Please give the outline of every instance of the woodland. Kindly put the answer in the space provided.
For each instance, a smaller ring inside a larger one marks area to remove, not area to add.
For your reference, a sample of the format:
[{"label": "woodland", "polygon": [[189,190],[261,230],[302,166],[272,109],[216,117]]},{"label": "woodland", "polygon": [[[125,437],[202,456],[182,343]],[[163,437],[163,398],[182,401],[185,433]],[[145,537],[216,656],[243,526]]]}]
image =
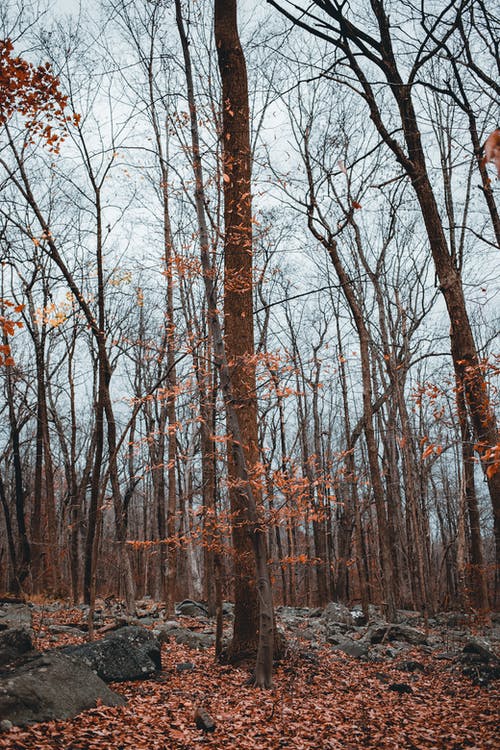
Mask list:
[{"label": "woodland", "polygon": [[[203,674],[223,716],[235,719],[223,696],[235,689],[261,734],[188,735],[182,722],[166,744],[151,734],[148,747],[236,746],[252,735],[251,747],[493,747],[494,669],[484,684],[460,675],[445,724],[461,709],[471,733],[424,734],[433,701],[442,701],[449,675],[423,662],[426,701],[414,705],[418,733],[390,736],[413,697],[396,694],[360,708],[355,682],[372,686],[371,651],[339,663],[322,640],[312,674],[296,632],[291,647],[285,618],[298,610],[307,620],[334,603],[361,614],[367,630],[351,636],[367,640],[375,623],[416,622],[437,649],[446,646],[446,617],[453,611],[468,634],[484,636],[476,655],[494,665],[500,638],[500,440],[498,430],[499,347],[500,18],[492,4],[481,0],[383,0],[290,2],[281,0],[101,0],[86,4],[5,0],[0,10],[0,588],[1,601],[30,603],[38,619],[48,606],[55,628],[78,620],[90,642],[98,638],[103,602],[120,601],[120,623],[136,623],[141,606],[160,606],[166,622],[179,618],[181,601],[201,602],[215,639],[174,694],[186,696]],[[161,682],[130,686],[129,711],[157,716],[165,699]],[[39,747],[93,747],[63,734],[40,727]],[[345,700],[344,691],[357,697],[339,725],[328,735],[323,714]],[[172,644],[163,654],[174,673],[186,647]],[[302,732],[310,716],[325,730],[313,740]],[[38,650],[49,648],[48,632],[40,624],[33,642]],[[110,710],[98,706],[90,721],[109,722]],[[33,737],[10,745],[7,733],[0,747],[29,747]],[[112,731],[101,747],[121,746]],[[285,714],[289,709],[298,728],[292,732]],[[355,713],[364,730],[352,735]],[[122,747],[140,747],[129,736]],[[232,603],[230,624],[223,603]]]}]

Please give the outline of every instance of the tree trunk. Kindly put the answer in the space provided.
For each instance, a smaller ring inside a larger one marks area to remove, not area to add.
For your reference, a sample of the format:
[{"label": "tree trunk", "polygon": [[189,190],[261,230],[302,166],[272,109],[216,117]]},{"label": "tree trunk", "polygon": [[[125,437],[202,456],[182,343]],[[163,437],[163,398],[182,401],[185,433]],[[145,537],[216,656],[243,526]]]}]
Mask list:
[{"label": "tree trunk", "polygon": [[[215,0],[215,36],[222,86],[222,122],[225,238],[224,243],[224,335],[234,399],[244,443],[245,458],[249,474],[259,462],[255,369],[252,357],[254,350],[253,312],[251,181],[251,163],[248,96],[246,66],[238,35],[236,0],[223,2]],[[247,528],[246,496],[239,485],[236,467],[229,450],[228,477],[232,519],[232,532],[234,551],[235,618],[231,650],[234,657],[240,652],[254,651],[257,645],[258,606],[251,540]],[[255,490],[256,503],[260,502],[260,491]]]},{"label": "tree trunk", "polygon": [[[249,534],[253,546],[259,601],[258,645],[255,675],[255,685],[271,688],[274,632],[274,620],[271,585],[267,565],[267,551],[265,547],[265,537],[259,517],[259,513],[247,467],[246,456],[243,446],[246,442],[245,425],[240,429],[240,414],[236,407],[237,398],[233,391],[230,368],[226,354],[226,349],[218,314],[213,268],[210,260],[208,231],[205,214],[203,177],[200,154],[198,128],[190,57],[187,38],[184,29],[181,12],[180,0],[176,0],[176,18],[183,48],[190,115],[194,173],[196,186],[195,197],[200,239],[200,252],[208,311],[208,321],[214,349],[214,358],[219,371],[221,389],[225,401],[229,436],[229,444],[239,486],[243,488]],[[216,0],[216,38],[223,32],[227,21],[235,33],[239,49],[240,63],[245,64],[237,35],[235,2],[223,3]],[[243,201],[247,203],[251,229],[250,197],[249,192]],[[250,230],[250,245],[243,250],[242,255],[251,254],[251,234]],[[226,244],[231,234],[231,226],[226,223]],[[236,210],[234,217],[238,225],[243,221]],[[229,221],[232,217],[226,205],[225,212]],[[218,48],[219,53],[224,59],[224,49]],[[252,320],[252,306],[248,317]],[[255,399],[255,388],[250,394]],[[231,168],[232,178],[236,177]],[[226,169],[232,166],[226,163]]]}]

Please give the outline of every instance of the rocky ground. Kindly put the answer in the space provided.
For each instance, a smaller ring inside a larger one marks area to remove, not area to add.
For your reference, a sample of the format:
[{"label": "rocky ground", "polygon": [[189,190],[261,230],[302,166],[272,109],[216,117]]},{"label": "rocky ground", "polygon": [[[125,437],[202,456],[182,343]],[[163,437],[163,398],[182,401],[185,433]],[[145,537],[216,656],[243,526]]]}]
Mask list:
[{"label": "rocky ground", "polygon": [[[213,650],[215,625],[200,602],[180,602],[175,620],[168,620],[160,605],[150,600],[141,601],[134,621],[126,620],[121,603],[111,599],[99,603],[93,620],[99,641],[87,644],[87,607],[70,607],[62,602],[0,603],[0,748],[64,748],[70,750],[136,748],[195,748],[199,742],[214,748],[298,749],[350,748],[499,748],[500,615],[486,626],[460,613],[443,613],[424,622],[417,612],[398,612],[397,623],[385,623],[375,607],[366,623],[360,612],[332,602],[325,609],[277,608],[278,625],[286,637],[287,649],[283,659],[275,668],[275,689],[262,692],[251,687],[248,670],[214,662]],[[215,725],[206,733],[193,714],[203,707]],[[231,633],[231,604],[225,605],[225,635]]]}]

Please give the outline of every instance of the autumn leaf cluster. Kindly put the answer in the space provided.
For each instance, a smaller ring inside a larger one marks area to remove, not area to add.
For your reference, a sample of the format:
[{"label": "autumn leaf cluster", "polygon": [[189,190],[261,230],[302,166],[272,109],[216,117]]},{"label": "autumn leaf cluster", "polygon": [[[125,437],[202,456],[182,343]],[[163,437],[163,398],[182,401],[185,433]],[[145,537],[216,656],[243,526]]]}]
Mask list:
[{"label": "autumn leaf cluster", "polygon": [[14,54],[11,40],[0,40],[0,125],[6,125],[15,112],[24,118],[26,128],[29,132],[29,142],[34,142],[34,136],[40,137],[53,152],[58,152],[60,144],[64,137],[64,129],[68,123],[78,124],[80,117],[75,114],[68,117],[65,113],[69,98],[61,93],[59,79],[53,73],[49,62],[37,66]]}]

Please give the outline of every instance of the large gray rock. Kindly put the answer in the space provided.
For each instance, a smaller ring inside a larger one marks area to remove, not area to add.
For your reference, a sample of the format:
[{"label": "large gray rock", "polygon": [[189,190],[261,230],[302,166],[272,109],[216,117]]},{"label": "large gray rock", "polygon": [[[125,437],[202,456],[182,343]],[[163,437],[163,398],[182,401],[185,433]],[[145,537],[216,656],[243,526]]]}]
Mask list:
[{"label": "large gray rock", "polygon": [[23,627],[28,630],[32,628],[32,611],[28,604],[20,603],[15,603],[5,602],[0,605],[0,630]]},{"label": "large gray rock", "polygon": [[215,636],[210,633],[202,633],[194,632],[187,628],[180,626],[174,621],[168,621],[155,630],[161,642],[169,642],[170,638],[174,639],[176,643],[188,646],[189,648],[200,649],[202,650],[213,646],[215,642]]},{"label": "large gray rock", "polygon": [[25,627],[12,627],[4,630],[0,630],[0,667],[12,662],[33,649],[31,633]]},{"label": "large gray rock", "polygon": [[468,638],[463,649],[463,654],[468,654],[478,656],[481,661],[488,662],[490,661],[498,663],[500,662],[500,658],[492,651],[490,643],[484,639],[476,638]]},{"label": "large gray rock", "polygon": [[391,624],[378,622],[374,624],[368,629],[367,638],[371,644],[377,644],[388,641],[390,642],[395,641],[405,642],[414,645],[427,645],[427,640],[426,635],[419,630],[410,626],[402,624]]},{"label": "large gray rock", "polygon": [[341,651],[346,654],[354,658],[360,658],[366,656],[368,653],[368,646],[364,643],[360,641],[345,640],[332,647],[332,650],[337,651]]},{"label": "large gray rock", "polygon": [[354,625],[353,618],[349,609],[344,605],[338,602],[331,602],[324,608],[323,617],[326,622],[332,622],[342,624],[351,627]]},{"label": "large gray rock", "polygon": [[152,632],[141,627],[133,626],[127,626],[108,634],[101,640],[74,646],[68,646],[59,650],[74,661],[79,662],[91,668],[101,678],[106,682],[116,682],[143,679],[148,677],[161,669],[161,646],[159,640]]},{"label": "large gray rock", "polygon": [[177,615],[180,615],[196,617],[205,617],[209,614],[206,606],[200,603],[196,602],[192,600],[187,599],[176,605],[175,611]]},{"label": "large gray rock", "polygon": [[59,653],[49,653],[26,659],[25,663],[0,675],[0,721],[11,722],[15,725],[24,726],[30,723],[71,718],[82,711],[95,707],[98,699],[106,706],[119,706],[125,703],[124,698],[111,691],[103,681],[90,669],[82,663],[76,663]]}]

